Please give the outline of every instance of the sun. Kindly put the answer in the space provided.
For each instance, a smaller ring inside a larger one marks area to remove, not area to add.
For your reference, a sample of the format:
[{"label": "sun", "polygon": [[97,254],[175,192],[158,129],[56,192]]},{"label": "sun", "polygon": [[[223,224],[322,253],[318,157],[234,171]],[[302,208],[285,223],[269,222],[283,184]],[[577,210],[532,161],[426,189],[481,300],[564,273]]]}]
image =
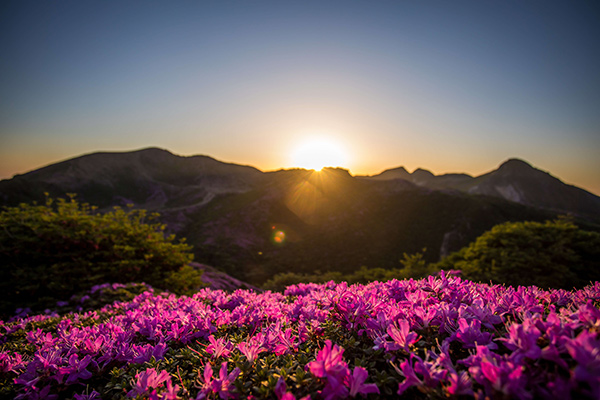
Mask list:
[{"label": "sun", "polygon": [[347,163],[348,159],[344,146],[332,139],[323,137],[319,137],[306,140],[296,147],[291,154],[291,160],[294,167],[309,169],[319,171],[326,167],[342,167]]}]

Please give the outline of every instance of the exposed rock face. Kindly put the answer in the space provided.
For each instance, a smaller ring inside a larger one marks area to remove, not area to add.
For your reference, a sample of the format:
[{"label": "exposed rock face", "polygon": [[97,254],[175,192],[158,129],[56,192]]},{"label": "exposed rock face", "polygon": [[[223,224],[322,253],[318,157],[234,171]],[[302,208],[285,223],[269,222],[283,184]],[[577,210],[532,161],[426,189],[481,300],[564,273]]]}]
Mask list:
[{"label": "exposed rock face", "polygon": [[452,253],[456,248],[456,243],[460,243],[462,238],[459,232],[455,230],[451,230],[453,231],[446,232],[443,237],[442,243],[440,249],[440,259]]},{"label": "exposed rock face", "polygon": [[210,266],[193,262],[192,261],[191,266],[203,272],[202,279],[211,289],[230,291],[240,289],[245,289],[254,290],[259,292],[262,290],[257,287],[241,281]]},{"label": "exposed rock face", "polygon": [[500,196],[508,200],[520,203],[523,203],[523,195],[519,193],[519,192],[514,186],[509,184],[510,185],[504,186],[498,186],[494,189],[500,194]]}]

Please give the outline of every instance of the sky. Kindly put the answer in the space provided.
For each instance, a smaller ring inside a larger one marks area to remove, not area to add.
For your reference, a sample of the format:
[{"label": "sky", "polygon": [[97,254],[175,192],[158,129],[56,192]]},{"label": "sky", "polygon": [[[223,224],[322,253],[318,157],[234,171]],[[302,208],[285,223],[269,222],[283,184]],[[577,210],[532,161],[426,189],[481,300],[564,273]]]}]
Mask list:
[{"label": "sky", "polygon": [[0,4],[0,180],[59,161],[95,151],[125,151],[157,146],[180,155],[209,155],[223,161],[254,166],[264,171],[301,166],[297,155],[310,143],[326,141],[351,174],[373,174],[402,165],[410,171],[420,167],[436,173],[463,172],[477,175],[493,170],[507,159],[517,157],[570,183],[600,195],[600,4],[596,1],[460,1],[389,1],[183,1],[8,0]]}]

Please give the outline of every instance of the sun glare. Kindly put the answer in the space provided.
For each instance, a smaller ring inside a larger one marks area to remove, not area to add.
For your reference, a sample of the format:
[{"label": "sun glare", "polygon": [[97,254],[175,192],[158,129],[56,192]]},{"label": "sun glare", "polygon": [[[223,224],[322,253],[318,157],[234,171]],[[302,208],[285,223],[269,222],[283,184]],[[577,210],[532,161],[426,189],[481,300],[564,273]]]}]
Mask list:
[{"label": "sun glare", "polygon": [[328,138],[315,138],[302,143],[294,150],[291,156],[291,160],[294,167],[310,169],[318,171],[326,167],[343,167],[347,162],[347,155],[342,145]]}]

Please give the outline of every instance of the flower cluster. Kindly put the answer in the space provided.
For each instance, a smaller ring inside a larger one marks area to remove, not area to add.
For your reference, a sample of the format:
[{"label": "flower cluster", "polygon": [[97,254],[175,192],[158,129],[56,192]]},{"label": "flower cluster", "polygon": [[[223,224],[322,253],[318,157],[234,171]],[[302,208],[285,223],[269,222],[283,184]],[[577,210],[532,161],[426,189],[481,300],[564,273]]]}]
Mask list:
[{"label": "flower cluster", "polygon": [[375,282],[367,285],[327,284],[301,284],[288,287],[284,293],[237,291],[230,293],[205,288],[191,297],[145,291],[129,301],[116,302],[88,312],[37,315],[0,323],[0,397],[23,399],[125,399],[130,398],[171,399],[283,399],[392,398],[402,395],[415,398],[433,398],[466,396],[477,398],[600,398],[600,282],[576,291],[544,290],[534,287],[511,287],[473,283],[449,273],[418,280]]},{"label": "flower cluster", "polygon": [[364,384],[368,374],[367,370],[358,366],[354,368],[354,372],[351,374],[349,369],[347,363],[343,361],[343,350],[338,345],[334,345],[330,340],[327,340],[323,349],[317,353],[316,360],[309,363],[308,367],[310,371],[315,377],[322,378],[326,378],[327,383],[321,393],[325,399],[344,398],[349,396],[354,397],[359,393],[365,394],[372,393],[379,393],[378,387],[374,384]]}]

